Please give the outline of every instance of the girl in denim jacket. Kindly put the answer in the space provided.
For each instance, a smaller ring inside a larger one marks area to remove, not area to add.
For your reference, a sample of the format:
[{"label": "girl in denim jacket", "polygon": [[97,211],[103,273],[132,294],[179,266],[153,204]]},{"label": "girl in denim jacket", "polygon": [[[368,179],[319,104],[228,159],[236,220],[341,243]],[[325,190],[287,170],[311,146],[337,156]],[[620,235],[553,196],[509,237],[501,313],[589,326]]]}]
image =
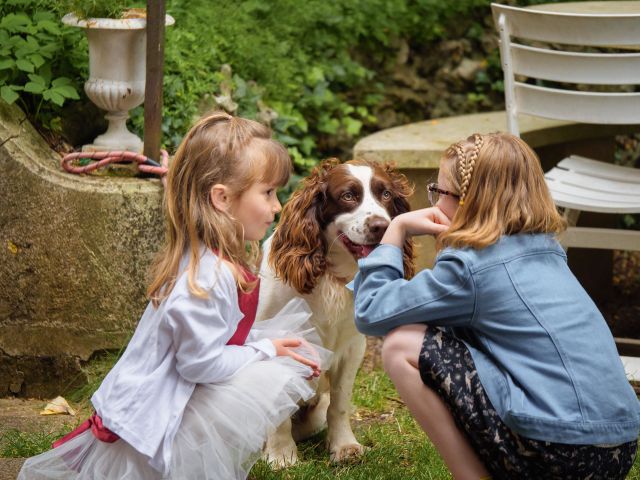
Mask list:
[{"label": "girl in denim jacket", "polygon": [[[356,325],[363,334],[385,336],[382,354],[384,366],[413,415],[437,448],[456,479],[623,479],[634,462],[640,423],[640,404],[627,380],[611,334],[600,312],[567,267],[566,255],[554,237],[566,228],[552,201],[536,154],[518,137],[502,133],[472,136],[448,148],[441,160],[438,183],[427,186],[432,207],[403,214],[393,219],[377,249],[359,263],[359,272],[354,280]],[[403,279],[402,246],[406,236],[436,234],[439,253],[433,269],[420,272],[410,280]]]}]

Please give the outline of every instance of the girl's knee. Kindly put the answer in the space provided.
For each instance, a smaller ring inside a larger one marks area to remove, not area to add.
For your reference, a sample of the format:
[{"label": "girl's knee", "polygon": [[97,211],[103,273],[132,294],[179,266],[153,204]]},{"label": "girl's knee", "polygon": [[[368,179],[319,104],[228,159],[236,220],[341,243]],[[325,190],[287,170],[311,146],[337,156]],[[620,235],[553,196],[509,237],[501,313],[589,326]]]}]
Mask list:
[{"label": "girl's knee", "polygon": [[406,325],[394,329],[385,336],[381,353],[383,366],[386,372],[390,375],[400,366],[404,367],[408,363],[416,366],[426,327],[423,325]]}]

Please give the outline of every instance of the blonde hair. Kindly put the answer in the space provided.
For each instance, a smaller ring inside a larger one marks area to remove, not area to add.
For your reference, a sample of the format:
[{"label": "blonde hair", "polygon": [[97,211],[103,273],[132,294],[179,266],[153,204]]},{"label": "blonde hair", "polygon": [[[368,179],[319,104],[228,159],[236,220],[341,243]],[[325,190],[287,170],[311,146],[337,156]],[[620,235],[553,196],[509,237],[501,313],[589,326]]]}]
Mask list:
[{"label": "blonde hair", "polygon": [[474,134],[465,140],[452,145],[446,150],[441,160],[441,168],[452,189],[460,194],[460,205],[453,218],[449,229],[437,238],[437,249],[449,246],[456,248],[469,247],[480,249],[495,243],[501,236],[522,233],[549,233],[558,234],[566,229],[566,221],[559,213],[550,195],[538,157],[532,149],[517,136],[501,132],[484,135]]},{"label": "blonde hair", "polygon": [[188,284],[190,292],[197,297],[205,298],[207,293],[195,283],[202,243],[208,249],[214,250],[231,268],[238,287],[246,291],[256,286],[246,279],[241,270],[259,255],[258,242],[245,243],[242,224],[227,213],[214,208],[210,199],[210,191],[215,184],[222,184],[229,188],[231,202],[236,201],[249,186],[256,182],[263,182],[281,186],[286,184],[291,173],[291,160],[284,146],[271,138],[270,128],[255,121],[232,116],[224,112],[215,112],[200,119],[188,132],[179,146],[168,171],[164,200],[166,232],[164,245],[153,262],[150,273],[151,280],[147,293],[155,307],[170,294],[177,279],[180,261],[186,250],[189,249]]}]

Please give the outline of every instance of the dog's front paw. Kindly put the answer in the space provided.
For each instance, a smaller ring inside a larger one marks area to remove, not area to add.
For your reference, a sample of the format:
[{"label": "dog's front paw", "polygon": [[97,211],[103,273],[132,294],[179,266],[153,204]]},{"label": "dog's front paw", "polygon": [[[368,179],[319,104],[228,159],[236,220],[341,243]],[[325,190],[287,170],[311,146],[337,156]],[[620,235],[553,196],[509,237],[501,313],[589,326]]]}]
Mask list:
[{"label": "dog's front paw", "polygon": [[266,449],[262,455],[262,459],[268,463],[272,469],[277,470],[283,469],[292,466],[297,463],[298,458],[296,445],[293,443],[293,447],[289,446],[284,448],[272,449]]},{"label": "dog's front paw", "polygon": [[335,463],[337,463],[356,459],[360,457],[365,452],[365,447],[357,442],[330,448],[330,460]]}]

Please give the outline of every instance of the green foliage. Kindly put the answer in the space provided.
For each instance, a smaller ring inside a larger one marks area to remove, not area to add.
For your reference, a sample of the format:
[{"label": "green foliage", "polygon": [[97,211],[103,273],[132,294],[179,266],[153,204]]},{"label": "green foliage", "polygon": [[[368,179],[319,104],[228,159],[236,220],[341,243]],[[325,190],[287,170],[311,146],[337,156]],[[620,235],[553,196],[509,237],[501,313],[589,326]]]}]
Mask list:
[{"label": "green foliage", "polygon": [[50,431],[24,432],[16,429],[9,429],[0,435],[0,457],[20,458],[24,458],[39,454],[50,449],[53,442],[68,433],[73,429],[73,425],[71,425]]},{"label": "green foliage", "polygon": [[[464,0],[452,3],[435,0],[306,0],[241,1],[167,0],[167,12],[177,20],[175,26],[167,29],[165,48],[163,131],[164,147],[174,150],[196,117],[209,110],[219,108],[270,124],[277,138],[287,146],[299,175],[306,174],[321,158],[332,156],[349,157],[350,148],[363,134],[399,123],[436,116],[502,108],[502,77],[497,49],[486,45],[487,31],[494,35],[488,0]],[[87,76],[87,46],[80,30],[62,26],[56,21],[55,34],[45,29],[51,22],[40,25],[50,37],[50,54],[36,53],[45,60],[41,67],[28,71],[20,70],[15,55],[11,57],[12,69],[0,70],[5,77],[3,98],[15,101],[18,95],[31,117],[42,116],[41,105],[50,116],[37,120],[52,129],[68,107],[59,105],[78,91],[82,102],[90,102],[82,93],[82,84]],[[140,2],[97,0],[8,0],[0,13],[25,15],[33,23],[43,11],[60,16],[71,9],[83,16],[109,16],[115,12],[88,9],[139,6]],[[432,68],[413,67],[421,62],[437,64],[449,61],[453,70],[463,57],[470,57],[483,63],[473,79],[454,85],[446,83],[430,86],[430,78],[438,73]],[[467,51],[439,59],[437,46],[448,40],[468,42]],[[138,134],[143,133],[143,110],[139,108],[131,112],[133,125]],[[412,68],[415,76],[404,82],[399,68]],[[413,90],[413,83],[421,81],[428,85],[426,92]],[[409,100],[393,97],[398,91],[409,92]],[[383,120],[385,111],[393,113],[391,121]],[[522,0],[521,5],[539,0]],[[73,35],[74,44],[66,40]]]},{"label": "green foliage", "polygon": [[[176,25],[167,31],[163,128],[168,147],[175,148],[195,117],[212,108],[224,108],[237,114],[270,123],[278,139],[288,147],[298,172],[304,174],[322,158],[330,156],[347,156],[350,148],[361,135],[379,128],[377,110],[387,97],[385,76],[393,77],[400,41],[406,41],[411,49],[418,51],[444,39],[467,37],[478,43],[484,31],[492,30],[488,0],[468,0],[457,2],[443,2],[439,0],[311,0],[304,2],[293,0],[276,0],[269,2],[258,0],[208,2],[204,0],[168,0],[167,11],[176,18]],[[496,97],[502,101],[500,62],[496,51],[479,74],[466,101],[477,109],[494,109],[492,102]],[[142,126],[141,112],[133,120],[139,130]],[[415,112],[425,118],[427,112],[419,109]]]},{"label": "green foliage", "polygon": [[78,93],[72,84],[70,79],[65,77],[52,78],[50,61],[59,47],[58,38],[61,32],[55,16],[49,12],[37,12],[31,18],[22,12],[6,14],[0,21],[0,42],[3,46],[0,52],[0,69],[2,73],[0,80],[2,87],[2,97],[7,103],[12,103],[19,98],[18,91],[22,91],[35,95],[42,96],[43,100],[50,101],[61,107],[66,98],[79,99]]},{"label": "green foliage", "polygon": [[[54,128],[55,124],[52,112],[58,112],[67,100],[79,100],[77,75],[63,54],[69,42],[78,42],[71,39],[63,29],[58,16],[47,9],[41,1],[21,1],[13,0],[0,5],[0,97],[9,104],[19,100],[23,108],[37,123],[44,124],[45,128]],[[46,113],[41,116],[43,109]]]},{"label": "green foliage", "polygon": [[[324,136],[339,136],[353,138],[359,134],[364,123],[374,121],[369,108],[381,98],[367,94],[370,89],[380,94],[380,85],[371,84],[372,72],[351,58],[349,49],[357,44],[358,38],[345,33],[353,21],[346,10],[350,2],[331,3],[316,1],[303,4],[290,0],[270,2],[247,1],[241,2],[174,1],[168,3],[168,10],[176,19],[176,27],[168,32],[166,45],[164,130],[168,135],[167,142],[174,148],[196,115],[210,109],[223,107],[240,115],[269,122],[278,139],[287,145],[298,170],[304,172],[314,165],[321,149],[330,154],[317,141]],[[220,67],[229,64],[231,74]],[[356,93],[359,85],[367,90]],[[192,49],[194,42],[202,48]],[[229,96],[233,102],[223,102]]]}]

